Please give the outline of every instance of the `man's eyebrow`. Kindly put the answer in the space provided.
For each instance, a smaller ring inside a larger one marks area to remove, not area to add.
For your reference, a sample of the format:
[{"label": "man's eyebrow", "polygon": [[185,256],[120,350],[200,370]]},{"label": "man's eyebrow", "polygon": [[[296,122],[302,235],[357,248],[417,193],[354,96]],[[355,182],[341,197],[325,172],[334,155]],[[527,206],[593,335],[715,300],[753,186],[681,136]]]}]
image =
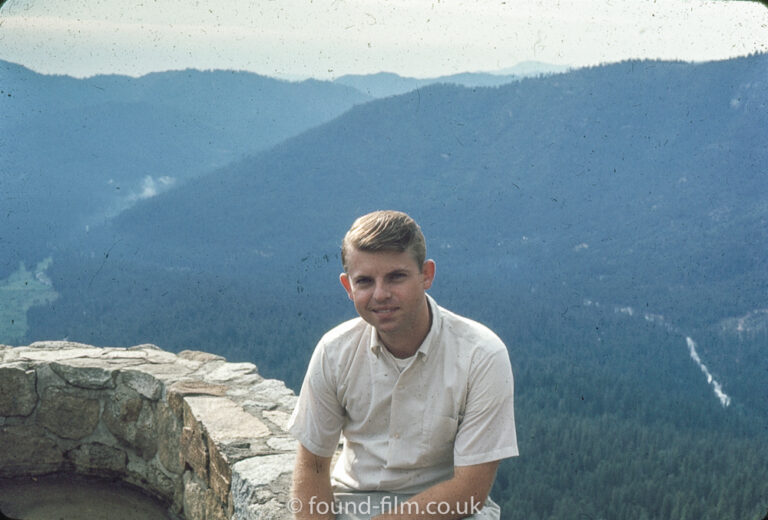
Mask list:
[{"label": "man's eyebrow", "polygon": [[[400,275],[408,275],[410,272],[409,268],[404,267],[400,268],[396,268],[391,271],[387,272],[384,276],[389,277]],[[358,274],[351,277],[353,281],[358,282],[362,281],[366,281],[372,279],[372,276],[365,274]]]}]

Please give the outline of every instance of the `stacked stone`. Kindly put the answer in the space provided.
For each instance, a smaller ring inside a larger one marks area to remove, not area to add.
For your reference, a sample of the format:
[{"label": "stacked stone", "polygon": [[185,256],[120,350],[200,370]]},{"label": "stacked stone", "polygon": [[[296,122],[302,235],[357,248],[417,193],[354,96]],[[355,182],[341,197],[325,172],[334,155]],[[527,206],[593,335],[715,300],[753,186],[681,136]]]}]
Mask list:
[{"label": "stacked stone", "polygon": [[101,348],[70,342],[41,342],[22,347],[0,346],[0,477],[37,476],[56,473],[70,473],[119,479],[138,486],[169,504],[170,515],[195,520],[291,518],[287,503],[296,444],[284,429],[296,397],[281,381],[264,379],[252,363],[229,363],[222,357],[192,350],[173,354],[151,345],[122,348]]}]

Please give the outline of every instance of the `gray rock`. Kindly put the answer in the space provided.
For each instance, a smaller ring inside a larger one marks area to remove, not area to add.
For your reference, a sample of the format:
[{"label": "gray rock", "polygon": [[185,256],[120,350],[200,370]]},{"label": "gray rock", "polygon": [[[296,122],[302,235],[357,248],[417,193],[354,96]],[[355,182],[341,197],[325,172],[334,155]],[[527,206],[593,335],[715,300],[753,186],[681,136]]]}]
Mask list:
[{"label": "gray rock", "polygon": [[191,396],[184,399],[197,422],[205,424],[206,430],[209,437],[216,441],[225,443],[235,441],[265,437],[270,434],[269,429],[259,418],[245,411],[238,405],[230,399],[222,397],[200,396]]},{"label": "gray rock", "polygon": [[197,361],[205,363],[212,361],[223,361],[226,359],[224,357],[213,354],[207,352],[190,350],[183,350],[177,354],[178,357],[184,359],[193,361]]},{"label": "gray rock", "polygon": [[35,426],[21,426],[6,426],[0,427],[0,477],[12,477],[45,474],[57,471],[62,467],[64,460],[63,454],[54,440],[47,438],[43,429]]},{"label": "gray rock", "polygon": [[157,445],[157,456],[159,461],[167,471],[181,475],[184,469],[183,463],[180,456],[181,448],[182,422],[169,406],[161,406],[157,408],[156,420],[157,419],[156,431]]},{"label": "gray rock", "polygon": [[282,519],[291,517],[286,505],[277,503],[275,493],[270,485],[282,475],[292,472],[295,458],[295,454],[277,454],[250,458],[234,464],[232,470],[232,495],[235,517],[242,520],[246,520],[268,517],[260,515],[269,513],[271,518]]},{"label": "gray rock", "polygon": [[121,370],[121,379],[124,384],[149,400],[156,401],[161,398],[164,386],[161,381],[146,372],[134,369]]},{"label": "gray rock", "polygon": [[79,343],[62,341],[50,341],[46,342],[37,342],[32,344],[27,347],[19,347],[18,353],[20,359],[36,361],[60,361],[66,359],[97,357],[101,356],[102,350],[96,347]]},{"label": "gray rock", "polygon": [[232,520],[292,520],[293,516],[288,510],[286,504],[273,498],[262,504],[249,504],[245,507],[241,507],[236,510]]},{"label": "gray rock", "polygon": [[295,402],[295,396],[292,391],[285,386],[284,382],[273,379],[265,379],[255,384],[247,387],[239,388],[235,391],[231,391],[230,395],[243,399],[243,405],[248,405],[269,410],[280,407],[286,409],[291,410]]},{"label": "gray rock", "polygon": [[183,477],[184,487],[183,509],[186,520],[206,520],[205,509],[205,494],[206,486],[191,472],[186,472]]},{"label": "gray rock", "polygon": [[290,418],[290,414],[286,412],[278,410],[269,410],[263,412],[263,416],[271,422],[279,427],[282,431],[287,431],[288,422]]},{"label": "gray rock", "polygon": [[257,366],[251,363],[225,363],[221,362],[211,367],[212,363],[205,366],[201,371],[201,377],[206,381],[212,383],[225,383],[236,382],[240,385],[246,385],[260,383],[263,379],[257,372]]},{"label": "gray rock", "polygon": [[157,449],[157,442],[154,429],[156,423],[153,403],[141,397],[140,393],[120,384],[105,405],[103,420],[109,431],[128,446],[135,450],[140,456],[147,460],[155,456]]},{"label": "gray rock", "polygon": [[37,403],[37,394],[35,389],[36,379],[36,375],[34,370],[28,370],[20,366],[8,366],[6,367],[0,367],[0,416],[27,416],[31,414]]},{"label": "gray rock", "polygon": [[99,443],[92,443],[90,444],[83,444],[65,454],[66,459],[72,462],[75,466],[78,472],[90,474],[96,474],[109,473],[122,474],[125,472],[127,464],[127,456],[125,452],[119,449]]},{"label": "gray rock", "polygon": [[74,359],[61,362],[51,362],[50,366],[53,371],[68,383],[76,387],[88,389],[98,389],[115,388],[115,369],[107,363],[97,360],[87,359]]},{"label": "gray rock", "polygon": [[298,442],[294,438],[290,437],[272,437],[267,440],[267,446],[276,451],[286,451],[295,452],[298,448]]},{"label": "gray rock", "polygon": [[100,405],[99,400],[91,398],[85,391],[66,390],[55,387],[49,387],[42,393],[37,419],[38,423],[57,435],[66,439],[81,439],[93,433],[99,423]]}]

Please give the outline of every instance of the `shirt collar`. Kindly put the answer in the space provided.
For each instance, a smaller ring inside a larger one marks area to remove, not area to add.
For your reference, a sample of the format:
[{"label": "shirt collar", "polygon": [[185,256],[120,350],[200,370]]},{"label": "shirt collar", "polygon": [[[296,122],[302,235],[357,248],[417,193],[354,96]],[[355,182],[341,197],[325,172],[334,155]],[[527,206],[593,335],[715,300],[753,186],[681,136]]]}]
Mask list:
[{"label": "shirt collar", "polygon": [[[442,319],[439,307],[430,295],[426,294],[428,304],[431,311],[432,321],[429,332],[417,350],[416,355],[426,359],[438,334],[442,324]],[[369,325],[370,329],[370,349],[378,358],[381,352],[381,349],[386,348],[381,341],[374,327]]]}]

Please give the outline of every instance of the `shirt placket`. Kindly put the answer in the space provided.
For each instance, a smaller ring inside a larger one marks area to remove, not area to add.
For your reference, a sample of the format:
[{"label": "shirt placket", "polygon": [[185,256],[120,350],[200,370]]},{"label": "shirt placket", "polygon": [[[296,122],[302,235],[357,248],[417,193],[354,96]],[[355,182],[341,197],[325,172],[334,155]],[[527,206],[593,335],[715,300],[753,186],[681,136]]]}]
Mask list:
[{"label": "shirt placket", "polygon": [[422,381],[419,376],[421,359],[417,358],[397,376],[392,393],[392,398],[390,410],[388,464],[395,465],[414,460],[421,432],[421,420],[426,410],[426,404],[423,395]]}]

